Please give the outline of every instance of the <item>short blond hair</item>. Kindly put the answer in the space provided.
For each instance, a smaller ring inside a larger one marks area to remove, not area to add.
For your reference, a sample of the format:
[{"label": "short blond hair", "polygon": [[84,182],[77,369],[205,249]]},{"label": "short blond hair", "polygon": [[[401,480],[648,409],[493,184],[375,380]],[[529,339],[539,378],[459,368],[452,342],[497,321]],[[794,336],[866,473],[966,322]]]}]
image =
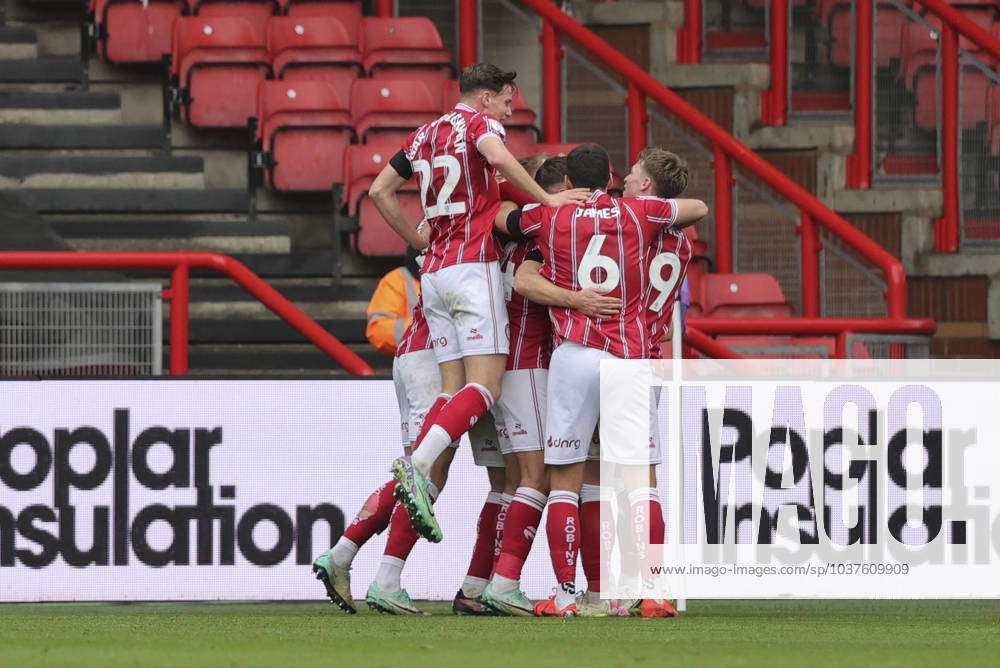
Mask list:
[{"label": "short blond hair", "polygon": [[689,173],[686,163],[678,155],[658,147],[652,147],[643,150],[639,155],[638,160],[655,185],[655,193],[658,197],[667,198],[675,198],[682,194],[688,185]]}]

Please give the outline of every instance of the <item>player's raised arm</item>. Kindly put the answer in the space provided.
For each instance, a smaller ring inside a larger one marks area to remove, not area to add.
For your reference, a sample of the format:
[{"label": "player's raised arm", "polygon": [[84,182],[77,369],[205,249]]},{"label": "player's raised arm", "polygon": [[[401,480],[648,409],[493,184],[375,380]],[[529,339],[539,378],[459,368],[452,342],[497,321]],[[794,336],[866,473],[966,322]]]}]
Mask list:
[{"label": "player's raised arm", "polygon": [[590,288],[577,291],[569,290],[555,285],[540,274],[541,263],[530,259],[523,262],[515,275],[515,291],[533,301],[540,304],[574,309],[588,316],[598,318],[606,318],[616,316],[622,308],[622,300],[606,296]]},{"label": "player's raised arm", "polygon": [[709,211],[707,206],[703,201],[696,199],[676,199],[677,213],[675,221],[672,225],[673,228],[678,229],[693,225],[705,217]]},{"label": "player's raised arm", "polygon": [[490,165],[499,171],[511,184],[536,201],[546,206],[555,207],[584,202],[589,196],[589,190],[581,188],[566,190],[559,193],[549,194],[536,183],[524,168],[510,152],[499,137],[493,136],[485,136],[477,143],[477,148]]},{"label": "player's raised arm", "polygon": [[416,226],[407,219],[403,212],[396,193],[412,175],[412,167],[401,151],[392,160],[378,175],[369,190],[369,196],[377,209],[392,229],[412,247],[418,250],[423,250],[428,244],[426,239],[416,231]]}]

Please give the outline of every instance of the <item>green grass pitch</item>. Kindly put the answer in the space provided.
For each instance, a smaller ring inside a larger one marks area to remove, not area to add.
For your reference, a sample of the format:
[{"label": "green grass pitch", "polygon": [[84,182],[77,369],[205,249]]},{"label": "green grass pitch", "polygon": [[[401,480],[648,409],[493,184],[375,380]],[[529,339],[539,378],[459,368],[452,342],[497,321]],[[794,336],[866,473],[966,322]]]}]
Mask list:
[{"label": "green grass pitch", "polygon": [[695,601],[681,619],[600,618],[596,619],[529,619],[452,617],[449,604],[424,604],[435,615],[427,618],[400,618],[366,612],[349,617],[328,604],[22,604],[0,605],[0,666],[19,668],[34,666],[312,666],[401,666],[414,668],[508,666],[769,666],[879,666],[939,666],[1000,666],[1000,601]]}]

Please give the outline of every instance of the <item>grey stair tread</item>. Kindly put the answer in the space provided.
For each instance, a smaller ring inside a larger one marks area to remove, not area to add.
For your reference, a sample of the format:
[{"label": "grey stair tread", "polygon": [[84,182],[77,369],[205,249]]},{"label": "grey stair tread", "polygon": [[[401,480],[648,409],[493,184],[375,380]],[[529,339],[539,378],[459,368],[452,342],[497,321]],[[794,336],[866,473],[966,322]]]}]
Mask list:
[{"label": "grey stair tread", "polygon": [[[294,302],[311,302],[318,303],[342,301],[369,301],[374,290],[376,282],[366,283],[343,282],[320,285],[288,285],[272,286],[285,297]],[[223,284],[221,285],[191,285],[190,292],[192,301],[201,302],[237,302],[256,301],[256,298],[235,284]]]},{"label": "grey stair tread", "polygon": [[195,173],[202,172],[204,168],[204,159],[199,156],[108,157],[20,156],[16,157],[0,156],[0,175],[19,178],[34,174],[56,173],[105,174],[132,172],[151,173]]},{"label": "grey stair tread", "polygon": [[[253,370],[312,369],[321,370],[342,368],[338,363],[316,347],[312,346],[307,347],[297,346],[283,351],[280,346],[266,346],[267,354],[261,354],[261,347],[253,344],[235,345],[196,344],[189,347],[189,366],[193,371],[199,368],[212,369]],[[373,347],[367,345],[353,351],[379,373],[386,374],[392,367],[392,358],[377,352]],[[168,351],[165,350],[164,369],[169,369]]]},{"label": "grey stair tread", "polygon": [[241,212],[247,210],[248,200],[246,189],[25,189],[22,193],[31,207],[40,212],[91,213],[115,212],[191,213]]},{"label": "grey stair tread", "polygon": [[46,92],[24,91],[0,91],[0,109],[19,109],[23,108],[40,109],[120,109],[120,97],[118,93],[112,92]]},{"label": "grey stair tread", "polygon": [[13,44],[32,44],[37,42],[37,34],[35,30],[27,27],[19,26],[4,26],[0,28],[0,43]]},{"label": "grey stair tread", "polygon": [[[21,59],[0,60],[0,83],[75,83],[81,81],[83,74],[83,67],[79,58],[68,57],[60,58]],[[0,43],[6,41],[0,38]]]},{"label": "grey stair tread", "polygon": [[139,148],[161,148],[164,141],[164,133],[162,125],[56,125],[0,124],[0,149],[75,149],[108,148],[132,149]]},{"label": "grey stair tread", "polygon": [[[258,344],[275,343],[308,343],[307,339],[285,321],[278,319],[266,320],[230,319],[191,319],[189,323],[189,341],[196,343],[254,343]],[[365,343],[365,321],[359,318],[344,318],[342,319],[319,319],[315,321],[343,343]],[[169,324],[164,325],[164,341],[169,341]]]},{"label": "grey stair tread", "polygon": [[253,223],[225,221],[91,221],[57,220],[49,223],[53,230],[67,238],[105,238],[112,239],[135,238],[186,238],[210,236],[265,236],[288,235],[288,223],[284,221],[257,221]]}]

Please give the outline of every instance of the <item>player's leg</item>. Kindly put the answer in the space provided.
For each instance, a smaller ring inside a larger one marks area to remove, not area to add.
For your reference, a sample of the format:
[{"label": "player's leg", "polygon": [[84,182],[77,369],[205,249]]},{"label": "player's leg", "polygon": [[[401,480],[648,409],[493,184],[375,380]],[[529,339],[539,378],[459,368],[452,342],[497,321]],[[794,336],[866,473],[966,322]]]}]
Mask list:
[{"label": "player's leg", "polygon": [[545,397],[547,371],[542,369],[508,371],[504,376],[502,397],[498,406],[504,417],[504,426],[501,432],[506,434],[510,449],[518,459],[519,480],[505,518],[500,548],[490,585],[484,595],[484,601],[500,613],[528,616],[533,615],[533,606],[520,590],[520,578],[523,565],[530,551],[547,500],[548,488],[542,445],[544,431]]},{"label": "player's leg", "polygon": [[490,490],[482,507],[477,523],[477,536],[473,549],[467,574],[453,601],[453,613],[460,614],[483,615],[491,612],[482,605],[481,598],[492,571],[495,535],[498,518],[503,505],[503,492],[506,482],[506,463],[499,446],[497,430],[492,414],[488,413],[471,429],[468,435],[475,464],[486,468],[490,484]]},{"label": "player's leg", "polygon": [[572,616],[577,614],[575,581],[580,539],[579,495],[582,487],[585,464],[600,410],[600,360],[609,354],[566,341],[553,352],[548,376],[545,462],[548,466],[550,488],[546,530],[557,587],[555,596],[537,605],[535,611],[538,616]]},{"label": "player's leg", "polygon": [[601,470],[599,456],[595,457],[593,448],[586,464],[580,498],[581,530],[580,556],[587,581],[587,592],[578,605],[581,616],[629,616],[628,610],[619,606],[617,601],[601,598],[601,565],[609,563],[615,543],[614,525],[611,518],[612,507],[610,501],[610,491],[601,487]]},{"label": "player's leg", "polygon": [[[369,587],[366,597],[366,601],[371,609],[388,614],[411,615],[426,615],[413,605],[406,590],[401,586],[401,575],[406,562],[419,537],[411,523],[405,507],[398,503],[392,514],[386,546],[375,579]],[[436,461],[430,477],[428,492],[432,502],[436,500],[447,479],[447,474],[454,457],[455,448],[450,448]]]},{"label": "player's leg", "polygon": [[[499,391],[509,345],[507,317],[498,262],[454,265],[422,277],[424,289],[424,308],[439,364],[462,358],[464,366],[465,383],[444,404],[418,443],[412,460],[404,458],[393,463],[393,474],[400,483],[397,489],[398,497],[407,509],[416,529],[434,543],[440,541],[442,536],[427,495],[427,473],[434,461],[447,446],[466,432],[492,405]],[[445,371],[449,388],[458,381],[450,366]],[[468,358],[489,358],[484,361]]]},{"label": "player's leg", "polygon": [[[336,544],[313,563],[313,570],[324,585],[331,601],[352,615],[356,610],[350,586],[350,571],[355,557],[362,546],[375,535],[380,533],[388,527],[396,501],[394,492],[397,481],[390,479],[371,494]],[[408,455],[422,422],[440,390],[439,377],[436,373],[436,360],[431,349],[406,354],[393,359],[393,380],[401,417],[401,441]]]}]

